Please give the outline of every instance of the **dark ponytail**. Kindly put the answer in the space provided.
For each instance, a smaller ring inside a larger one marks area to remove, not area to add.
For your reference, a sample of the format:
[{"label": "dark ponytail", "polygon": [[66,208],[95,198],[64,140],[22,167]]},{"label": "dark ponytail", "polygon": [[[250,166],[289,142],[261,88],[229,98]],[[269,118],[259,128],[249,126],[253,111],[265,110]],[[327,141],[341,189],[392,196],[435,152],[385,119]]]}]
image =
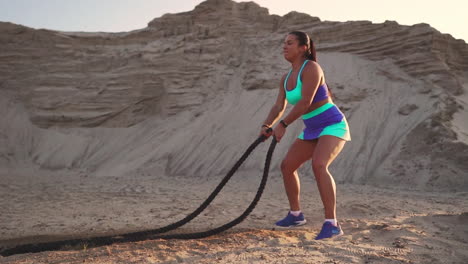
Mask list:
[{"label": "dark ponytail", "polygon": [[300,31],[293,31],[288,34],[290,34],[295,35],[299,43],[299,45],[303,45],[307,46],[307,49],[304,55],[305,59],[311,60],[317,62],[316,51],[314,43],[307,33]]},{"label": "dark ponytail", "polygon": [[315,46],[313,41],[309,36],[309,47],[308,54],[306,53],[307,54],[306,58],[313,61],[317,62],[316,51]]}]

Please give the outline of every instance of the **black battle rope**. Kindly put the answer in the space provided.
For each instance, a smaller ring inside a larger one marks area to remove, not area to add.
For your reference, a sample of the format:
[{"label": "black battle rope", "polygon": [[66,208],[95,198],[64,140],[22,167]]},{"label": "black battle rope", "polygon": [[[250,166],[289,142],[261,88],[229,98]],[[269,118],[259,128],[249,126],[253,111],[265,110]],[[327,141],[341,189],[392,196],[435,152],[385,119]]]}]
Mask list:
[{"label": "black battle rope", "polygon": [[[253,143],[249,147],[221,182],[205,201],[193,212],[183,219],[177,222],[158,229],[136,232],[118,235],[89,238],[77,239],[22,245],[1,251],[0,255],[4,256],[8,256],[16,254],[31,253],[46,251],[59,250],[65,246],[72,248],[78,246],[86,247],[91,246],[95,247],[109,245],[115,243],[142,241],[151,238],[155,238],[154,235],[167,232],[177,228],[187,223],[192,220],[197,216],[208,206],[254,149],[267,138],[262,135]],[[272,155],[277,142],[274,138],[267,153],[262,181],[254,199],[247,209],[243,213],[243,214],[234,220],[224,225],[214,229],[203,232],[184,234],[178,234],[162,236],[157,238],[174,239],[191,239],[207,237],[224,231],[240,223],[253,211],[261,196],[265,187],[267,179]]]},{"label": "black battle rope", "polygon": [[270,146],[266,157],[262,179],[259,187],[254,199],[246,210],[242,214],[242,215],[230,222],[217,228],[210,230],[202,232],[193,233],[185,234],[180,234],[166,235],[160,236],[157,238],[172,239],[197,239],[206,237],[214,235],[227,230],[242,222],[253,210],[256,206],[262,195],[267,182],[270,165],[273,152],[277,143],[276,139],[274,138]]}]

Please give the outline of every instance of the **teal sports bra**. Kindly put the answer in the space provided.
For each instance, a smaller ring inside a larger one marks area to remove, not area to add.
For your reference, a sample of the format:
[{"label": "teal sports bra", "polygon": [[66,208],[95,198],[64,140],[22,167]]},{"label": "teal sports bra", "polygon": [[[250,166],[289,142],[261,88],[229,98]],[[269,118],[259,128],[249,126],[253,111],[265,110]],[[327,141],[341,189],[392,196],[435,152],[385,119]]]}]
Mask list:
[{"label": "teal sports bra", "polygon": [[[291,104],[294,105],[302,99],[302,83],[301,78],[300,78],[303,70],[308,61],[306,59],[301,67],[297,77],[296,86],[296,87],[291,90],[287,90],[287,81],[289,77],[292,72],[292,68],[289,72],[287,76],[284,81],[284,87],[287,101]],[[324,84],[320,85],[314,96],[312,103],[314,103],[322,100],[328,98],[328,88],[325,82]]]}]

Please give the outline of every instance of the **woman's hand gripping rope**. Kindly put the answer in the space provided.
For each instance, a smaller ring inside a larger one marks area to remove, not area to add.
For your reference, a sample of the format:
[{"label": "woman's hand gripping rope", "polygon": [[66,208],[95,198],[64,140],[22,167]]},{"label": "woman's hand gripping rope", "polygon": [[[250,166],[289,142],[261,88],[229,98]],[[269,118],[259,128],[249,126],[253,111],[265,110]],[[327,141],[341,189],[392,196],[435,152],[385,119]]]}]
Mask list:
[{"label": "woman's hand gripping rope", "polygon": [[263,142],[270,137],[273,133],[272,134],[273,130],[273,129],[267,125],[262,125],[261,130],[259,136],[259,137],[263,139],[262,142]]}]

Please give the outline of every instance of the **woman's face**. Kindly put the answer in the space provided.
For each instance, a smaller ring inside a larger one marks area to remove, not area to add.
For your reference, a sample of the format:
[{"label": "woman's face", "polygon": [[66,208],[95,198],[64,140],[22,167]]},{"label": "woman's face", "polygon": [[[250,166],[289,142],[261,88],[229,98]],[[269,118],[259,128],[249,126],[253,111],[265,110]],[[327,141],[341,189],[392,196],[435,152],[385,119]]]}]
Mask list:
[{"label": "woman's face", "polygon": [[302,57],[305,52],[307,48],[305,45],[300,46],[296,36],[292,34],[288,34],[286,38],[283,45],[283,54],[285,59],[291,62],[298,58],[298,57]]}]

